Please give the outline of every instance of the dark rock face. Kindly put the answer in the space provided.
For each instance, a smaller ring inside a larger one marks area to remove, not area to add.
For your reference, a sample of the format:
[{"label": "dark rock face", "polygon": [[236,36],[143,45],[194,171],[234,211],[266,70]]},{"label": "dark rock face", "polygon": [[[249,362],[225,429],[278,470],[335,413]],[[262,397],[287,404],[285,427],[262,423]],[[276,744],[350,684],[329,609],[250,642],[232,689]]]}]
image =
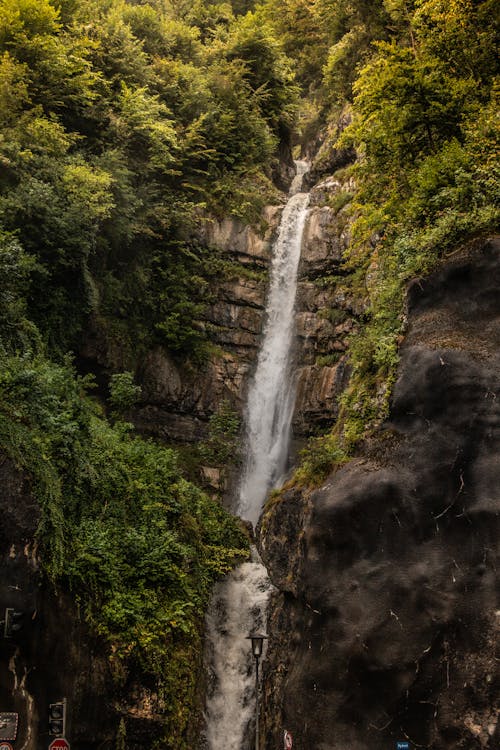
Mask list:
[{"label": "dark rock face", "polygon": [[[498,748],[500,732],[495,711],[495,642],[500,616],[496,602],[500,497],[500,330],[499,323],[500,239],[477,244],[453,258],[429,278],[413,283],[408,292],[409,323],[388,424],[358,458],[330,477],[321,488],[304,498],[298,490],[289,493],[263,517],[262,552],[273,579],[282,593],[269,624],[274,638],[269,652],[264,699],[266,748],[278,747],[284,727],[292,732],[297,750],[386,750],[400,740],[410,740],[410,747],[463,750]],[[302,515],[303,524],[287,524],[290,507],[294,516]]]}]

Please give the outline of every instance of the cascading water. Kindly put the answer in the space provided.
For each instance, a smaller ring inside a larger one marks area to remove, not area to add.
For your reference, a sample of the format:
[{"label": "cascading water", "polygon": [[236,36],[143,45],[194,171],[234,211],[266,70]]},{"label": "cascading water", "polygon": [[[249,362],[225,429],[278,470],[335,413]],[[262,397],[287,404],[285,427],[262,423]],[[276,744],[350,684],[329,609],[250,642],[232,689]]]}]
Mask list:
[{"label": "cascading water", "polygon": [[255,524],[260,514],[263,502],[270,488],[277,485],[286,467],[291,423],[295,401],[295,390],[290,370],[294,322],[294,311],[302,237],[310,194],[299,192],[303,177],[308,167],[307,162],[297,162],[297,174],[290,189],[291,196],[283,212],[278,237],[274,246],[270,286],[266,309],[267,317],[262,345],[259,353],[256,371],[249,390],[246,417],[246,439],[247,455],[240,492],[237,514]]},{"label": "cascading water", "polygon": [[248,727],[252,723],[255,703],[255,680],[252,654],[247,636],[252,632],[265,632],[267,607],[272,588],[267,572],[256,551],[252,549],[252,560],[239,566],[215,587],[207,617],[208,652],[206,656],[210,677],[207,694],[207,711],[206,738],[208,750],[247,750],[249,736]]},{"label": "cascading water", "polygon": [[[308,168],[307,162],[296,162],[297,174],[291,186],[289,200],[283,212],[278,236],[274,246],[263,340],[254,377],[249,390],[246,414],[246,441],[247,457],[235,513],[256,525],[268,490],[277,485],[285,470],[295,398],[295,390],[291,370],[291,357],[294,323],[294,310],[301,245],[310,195],[300,192],[303,177]],[[207,617],[207,660],[210,676],[207,694],[205,739],[208,750],[246,750],[249,746],[248,728],[251,723],[255,704],[253,662],[247,634],[265,630],[268,603],[272,590],[272,585],[257,552],[253,549],[251,562],[242,564],[216,586]]]}]

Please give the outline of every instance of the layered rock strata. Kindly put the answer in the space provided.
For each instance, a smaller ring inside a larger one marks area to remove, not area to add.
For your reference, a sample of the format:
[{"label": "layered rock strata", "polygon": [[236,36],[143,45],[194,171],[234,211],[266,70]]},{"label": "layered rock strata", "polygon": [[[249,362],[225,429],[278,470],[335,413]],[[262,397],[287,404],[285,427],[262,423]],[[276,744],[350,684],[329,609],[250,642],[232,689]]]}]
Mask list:
[{"label": "layered rock strata", "polygon": [[[217,301],[208,305],[204,317],[199,323],[207,332],[214,350],[206,365],[199,367],[184,365],[173,359],[166,349],[159,347],[149,352],[137,366],[136,378],[142,387],[142,398],[138,408],[130,415],[139,431],[172,442],[194,442],[206,437],[208,420],[223,401],[228,401],[237,411],[242,409],[243,384],[256,358],[261,332],[267,282],[267,272],[273,240],[276,234],[282,206],[270,206],[264,210],[260,229],[251,227],[234,218],[226,218],[221,221],[206,219],[202,224],[198,240],[220,252],[225,264],[219,281],[210,296]],[[94,321],[87,332],[80,353],[94,371],[101,369],[109,375],[114,369],[126,369],[98,321]]]},{"label": "layered rock strata", "polygon": [[316,185],[311,191],[310,209],[305,228],[299,274],[296,323],[297,344],[296,359],[297,395],[293,427],[296,436],[307,436],[328,428],[337,418],[338,398],[347,382],[346,357],[348,338],[355,328],[359,311],[342,290],[343,274],[343,258],[349,242],[349,220],[346,207],[350,197],[350,182],[330,177]]},{"label": "layered rock strata", "polygon": [[451,257],[430,278],[417,280],[408,288],[408,326],[388,422],[355,459],[331,476],[316,491],[291,490],[270,505],[262,520],[261,553],[280,593],[270,618],[270,640],[263,697],[264,747],[279,747],[284,729],[292,731],[296,750],[384,750],[405,739],[413,746],[438,750],[494,750],[500,742],[496,697],[497,657],[495,653],[500,613],[497,600],[500,493],[500,295],[500,238],[476,243]]},{"label": "layered rock strata", "polygon": [[[202,236],[204,244],[218,249],[231,264],[231,270],[221,282],[214,294],[216,301],[207,308],[202,321],[216,350],[204,369],[190,369],[175,362],[165,349],[159,348],[148,353],[137,372],[143,393],[141,404],[132,417],[139,431],[173,442],[195,442],[206,437],[208,419],[225,400],[242,413],[250,376],[254,369],[263,330],[268,268],[282,210],[281,206],[269,206],[264,210],[263,233],[232,218],[206,222]],[[298,283],[295,353],[297,388],[294,430],[299,439],[331,424],[335,417],[338,396],[346,382],[345,354],[348,338],[355,325],[356,313],[341,291],[342,272],[341,268],[342,256],[348,242],[348,223],[345,210],[332,208],[326,204],[326,195],[335,196],[348,190],[343,183],[329,180],[312,191],[311,206],[305,229]],[[323,280],[325,276],[332,277],[326,286]],[[335,273],[340,283],[336,285]]]}]

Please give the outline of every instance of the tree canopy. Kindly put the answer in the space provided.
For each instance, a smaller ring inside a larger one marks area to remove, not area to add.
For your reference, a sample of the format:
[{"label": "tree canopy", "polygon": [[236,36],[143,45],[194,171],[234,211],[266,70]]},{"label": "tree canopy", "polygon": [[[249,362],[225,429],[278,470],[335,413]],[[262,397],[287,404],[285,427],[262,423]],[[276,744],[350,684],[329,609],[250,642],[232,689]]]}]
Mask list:
[{"label": "tree canopy", "polygon": [[[0,179],[0,224],[6,232],[14,232],[27,253],[38,259],[29,302],[32,315],[54,349],[63,352],[74,346],[84,321],[91,312],[104,318],[134,341],[157,339],[184,356],[202,356],[203,343],[196,322],[201,297],[196,278],[209,275],[207,260],[193,238],[200,210],[256,217],[260,206],[275,191],[269,180],[279,141],[290,137],[297,96],[290,65],[272,29],[252,13],[236,18],[229,3],[187,2],[183,3],[80,0],[2,0],[0,4],[0,157],[3,167]],[[249,3],[239,4],[236,10],[241,14]]]}]

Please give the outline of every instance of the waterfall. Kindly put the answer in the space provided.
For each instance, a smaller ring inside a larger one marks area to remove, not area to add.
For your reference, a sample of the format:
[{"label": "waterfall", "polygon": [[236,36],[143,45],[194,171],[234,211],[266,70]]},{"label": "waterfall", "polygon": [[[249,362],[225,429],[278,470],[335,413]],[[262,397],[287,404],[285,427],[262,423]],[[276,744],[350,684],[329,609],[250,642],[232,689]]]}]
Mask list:
[{"label": "waterfall", "polygon": [[208,641],[209,683],[207,693],[207,723],[206,738],[209,750],[242,750],[253,743],[248,741],[253,720],[255,701],[255,680],[253,659],[249,641],[247,637],[250,632],[265,632],[266,624],[267,605],[272,588],[266,569],[262,564],[255,549],[252,549],[252,562],[242,563],[215,587],[206,621]]},{"label": "waterfall", "polygon": [[277,485],[286,468],[291,424],[295,401],[295,389],[290,370],[292,344],[294,328],[294,311],[302,237],[310,194],[299,192],[303,177],[308,167],[307,162],[297,162],[297,174],[290,190],[291,196],[283,212],[278,236],[273,249],[270,286],[266,308],[266,320],[262,345],[259,353],[256,371],[249,390],[246,414],[246,460],[240,492],[237,514],[255,524],[260,514],[263,502],[269,489]]},{"label": "waterfall", "polygon": [[[295,399],[295,391],[291,369],[291,355],[294,327],[294,311],[297,283],[297,274],[309,195],[299,191],[308,166],[306,162],[296,162],[297,174],[291,186],[289,199],[284,209],[277,238],[274,246],[263,339],[254,376],[249,389],[246,413],[246,461],[235,511],[242,518],[256,524],[269,489],[277,486],[286,468],[290,431]],[[256,550],[252,548],[252,561],[242,564],[215,587],[207,617],[207,642],[206,659],[209,674],[206,709],[205,746],[210,750],[246,750],[252,746],[251,733],[255,703],[254,667],[248,636],[250,632],[265,631],[268,603],[273,587]]]}]

